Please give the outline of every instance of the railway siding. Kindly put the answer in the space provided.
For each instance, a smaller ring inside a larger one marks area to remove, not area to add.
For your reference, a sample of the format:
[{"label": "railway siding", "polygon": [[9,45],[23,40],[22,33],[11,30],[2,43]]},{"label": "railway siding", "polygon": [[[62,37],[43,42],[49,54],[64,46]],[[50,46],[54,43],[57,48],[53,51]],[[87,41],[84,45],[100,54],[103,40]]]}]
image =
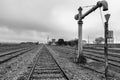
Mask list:
[{"label": "railway siding", "polygon": [[[104,62],[104,52],[99,50],[98,51],[96,50],[87,49],[83,49],[83,52],[86,57],[93,60],[97,61]],[[110,64],[116,67],[120,67],[120,63],[119,65],[120,61],[120,54],[118,53],[109,51],[108,56],[109,64]],[[70,52],[71,50],[74,51],[74,48],[71,48],[65,47],[65,49],[69,49],[68,50],[66,50]],[[61,47],[58,48],[61,49],[59,48],[64,49]],[[76,52],[77,52],[77,51],[76,50]]]},{"label": "railway siding", "polygon": [[[39,50],[37,49],[41,46],[32,46],[31,48],[31,45],[28,49],[29,51],[26,50],[26,53],[25,50],[24,50],[22,51],[21,49],[21,52],[15,53],[17,54],[12,56],[15,56],[17,57],[15,57],[8,61],[2,64],[0,64],[0,80],[17,80],[20,76],[24,75],[24,72],[26,74],[27,73],[29,64],[33,61],[33,57],[35,56],[37,51]],[[22,54],[19,53],[23,52],[24,51],[24,53]],[[20,56],[17,56],[15,55],[19,55]],[[24,79],[23,80],[26,78],[24,76]],[[31,49],[33,50],[30,50]]]},{"label": "railway siding", "polygon": [[[89,52],[86,53],[86,51],[83,51],[84,54],[88,60],[91,60],[85,65],[79,65],[82,66],[84,68],[86,68],[97,73],[99,73],[103,75],[104,73],[104,65],[105,67],[104,60],[104,56],[101,52],[101,54],[98,52],[99,53]],[[120,76],[119,72],[120,74],[119,63],[119,59],[114,59],[117,57],[111,55],[110,57],[109,55],[110,64],[111,64],[113,65],[109,65],[110,78],[113,79],[114,78],[115,79],[119,78],[118,80],[120,79],[119,77]],[[62,53],[67,54],[66,56],[72,61],[74,60],[71,58],[75,58],[77,54],[76,55],[77,49],[76,52],[74,48],[63,47],[65,46],[61,47],[62,46],[52,46],[54,50],[56,50],[62,54]],[[115,55],[117,54],[112,53]],[[116,60],[116,62],[114,61]],[[71,55],[73,56],[70,56]]]}]

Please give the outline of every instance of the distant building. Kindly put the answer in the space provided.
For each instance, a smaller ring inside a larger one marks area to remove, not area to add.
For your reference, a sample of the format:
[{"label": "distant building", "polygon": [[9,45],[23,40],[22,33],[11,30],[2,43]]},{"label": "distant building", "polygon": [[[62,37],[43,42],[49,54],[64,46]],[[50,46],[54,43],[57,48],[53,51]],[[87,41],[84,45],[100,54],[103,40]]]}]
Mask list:
[{"label": "distant building", "polygon": [[52,39],[51,45],[57,45],[55,44],[56,40],[57,39]]}]

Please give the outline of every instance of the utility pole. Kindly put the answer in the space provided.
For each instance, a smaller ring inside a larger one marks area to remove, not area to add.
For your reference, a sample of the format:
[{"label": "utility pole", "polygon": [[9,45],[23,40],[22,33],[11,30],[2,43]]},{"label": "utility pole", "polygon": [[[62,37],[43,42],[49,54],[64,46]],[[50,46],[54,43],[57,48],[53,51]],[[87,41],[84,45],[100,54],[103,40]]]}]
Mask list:
[{"label": "utility pole", "polygon": [[104,49],[105,61],[105,76],[106,80],[108,80],[108,21],[110,17],[110,14],[106,14],[105,17],[106,20],[104,28],[106,28],[103,30],[105,30],[104,34],[105,40]]},{"label": "utility pole", "polygon": [[94,6],[84,14],[82,14],[82,7],[79,7],[78,12],[79,13],[75,15],[75,19],[78,20],[78,48],[77,61],[79,63],[84,63],[85,60],[86,62],[85,56],[84,58],[83,54],[82,50],[83,52],[82,39],[82,26],[83,22],[82,19],[83,19],[92,12],[96,10],[97,8],[102,7],[103,7],[103,11],[107,11],[108,9],[108,5],[106,1],[104,0],[102,1],[98,1],[96,5]]},{"label": "utility pole", "polygon": [[88,37],[88,48],[89,46],[89,35]]}]

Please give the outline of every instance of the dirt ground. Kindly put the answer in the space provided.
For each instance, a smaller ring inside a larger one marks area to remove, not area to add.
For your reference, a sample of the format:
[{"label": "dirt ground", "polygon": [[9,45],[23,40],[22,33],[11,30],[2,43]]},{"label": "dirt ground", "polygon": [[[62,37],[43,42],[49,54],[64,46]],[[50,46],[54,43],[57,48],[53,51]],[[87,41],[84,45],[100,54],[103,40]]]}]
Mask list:
[{"label": "dirt ground", "polygon": [[[57,57],[58,62],[62,65],[63,68],[68,71],[68,75],[70,72],[72,76],[69,77],[72,77],[74,75],[78,77],[77,79],[74,80],[80,80],[78,79],[83,80],[105,80],[105,79],[104,75],[100,74],[88,69],[82,67],[78,64],[74,63],[74,57],[76,56],[75,54],[75,50],[68,49],[70,50],[63,48],[62,48],[55,46],[51,46],[51,50],[52,49],[51,51],[55,54],[52,54],[56,57]],[[102,63],[101,65],[101,63],[90,60],[86,62],[88,62],[86,65],[86,66],[91,67],[94,69],[95,69],[95,68],[100,70],[104,72],[104,68]],[[118,76],[120,75],[116,76],[116,73],[110,72],[110,76],[109,80],[120,80],[120,78]],[[55,51],[52,51],[53,49]]]}]

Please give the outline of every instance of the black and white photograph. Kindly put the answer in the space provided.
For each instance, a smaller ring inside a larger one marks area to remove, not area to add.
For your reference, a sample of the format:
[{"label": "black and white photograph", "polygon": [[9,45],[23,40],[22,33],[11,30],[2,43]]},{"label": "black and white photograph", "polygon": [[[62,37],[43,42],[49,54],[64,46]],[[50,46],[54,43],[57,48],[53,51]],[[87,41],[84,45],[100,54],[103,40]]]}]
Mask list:
[{"label": "black and white photograph", "polygon": [[120,80],[120,0],[0,0],[0,80]]}]

